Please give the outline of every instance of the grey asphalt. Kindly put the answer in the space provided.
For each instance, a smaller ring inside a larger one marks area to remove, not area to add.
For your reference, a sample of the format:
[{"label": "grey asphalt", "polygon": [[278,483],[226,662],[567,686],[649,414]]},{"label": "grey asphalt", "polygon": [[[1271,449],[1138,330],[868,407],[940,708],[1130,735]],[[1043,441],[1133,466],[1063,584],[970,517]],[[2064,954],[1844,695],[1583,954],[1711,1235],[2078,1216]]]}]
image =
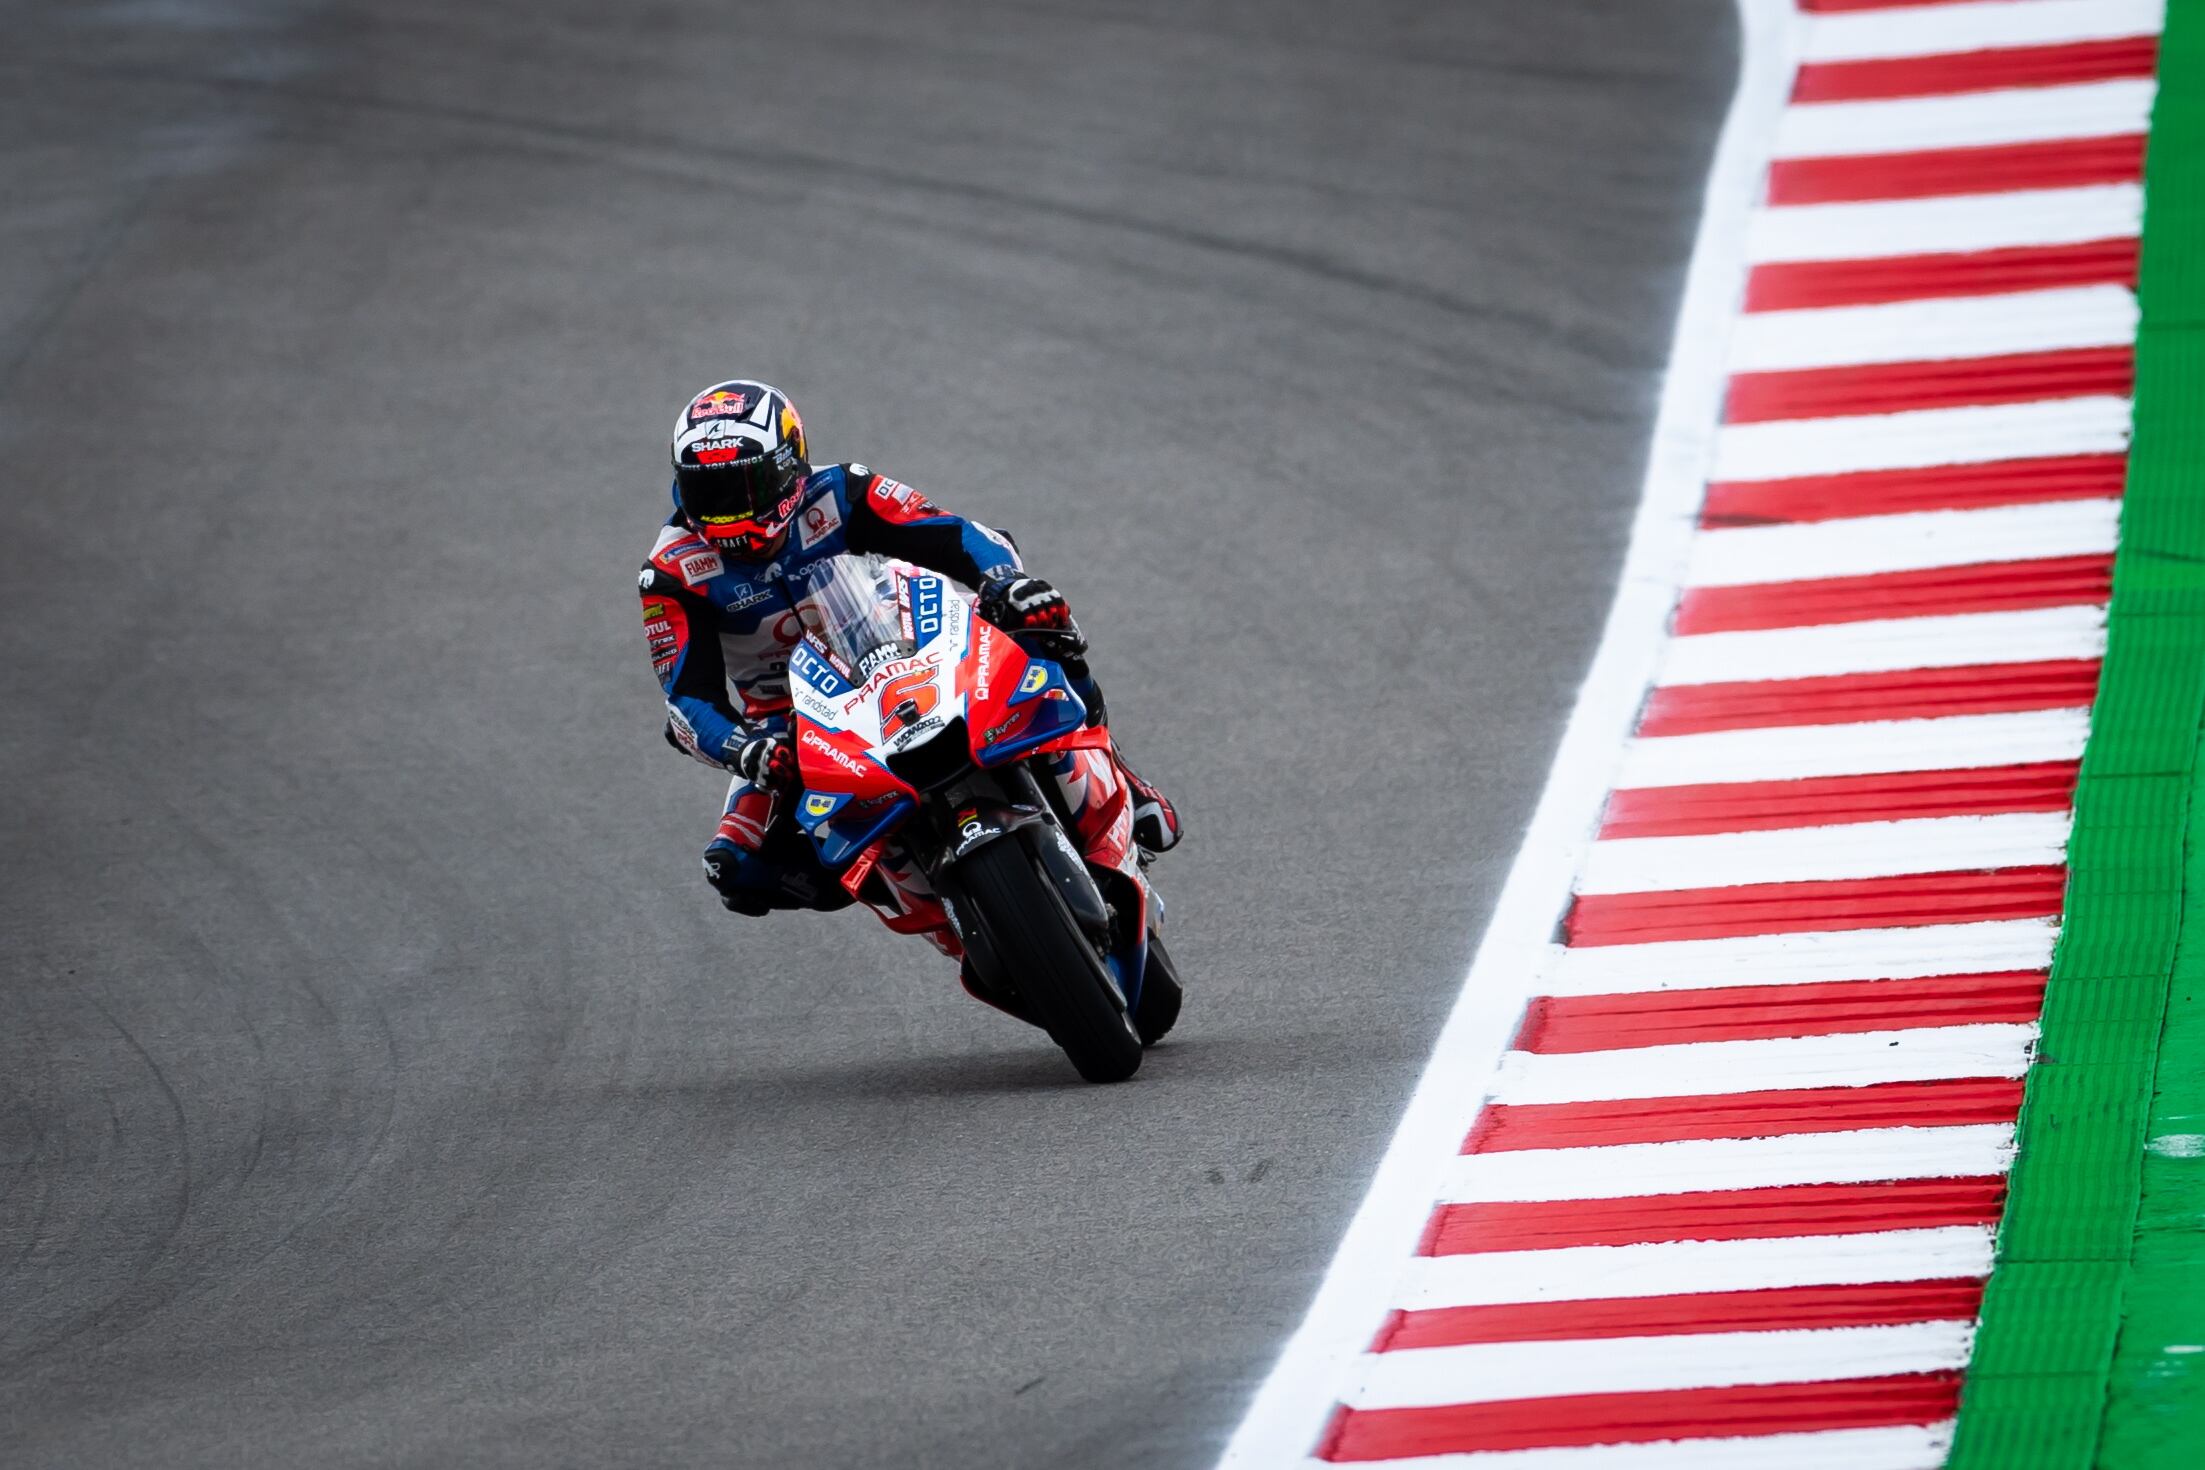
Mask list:
[{"label": "grey asphalt", "polygon": [[[1207,1464],[1306,1303],[1435,1036],[1528,814],[1611,593],[1735,40],[1723,0],[785,4],[211,0],[0,2],[0,1399],[0,1465],[30,1467],[1187,1466]],[[1128,1086],[1088,1089],[1037,1036],[963,998],[946,963],[859,914],[732,919],[698,878],[721,784],[665,747],[631,583],[663,507],[663,437],[686,393],[727,374],[767,376],[795,393],[821,459],[865,459],[1016,535],[1082,614],[1130,752],[1181,797],[1193,835],[1159,870],[1190,995],[1181,1029]]]}]

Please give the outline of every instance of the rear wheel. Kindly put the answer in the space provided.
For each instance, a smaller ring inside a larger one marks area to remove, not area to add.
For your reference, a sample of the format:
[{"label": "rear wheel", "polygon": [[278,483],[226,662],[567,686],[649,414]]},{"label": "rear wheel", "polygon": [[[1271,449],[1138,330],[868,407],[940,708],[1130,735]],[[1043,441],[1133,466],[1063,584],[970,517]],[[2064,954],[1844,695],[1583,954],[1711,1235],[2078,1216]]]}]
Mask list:
[{"label": "rear wheel", "polygon": [[1115,1082],[1130,1077],[1139,1068],[1143,1047],[1101,959],[1055,888],[1039,870],[1021,838],[994,841],[959,864],[959,876],[981,923],[986,925],[1008,979],[1034,1020],[1046,1029],[1084,1079],[1093,1082]]}]

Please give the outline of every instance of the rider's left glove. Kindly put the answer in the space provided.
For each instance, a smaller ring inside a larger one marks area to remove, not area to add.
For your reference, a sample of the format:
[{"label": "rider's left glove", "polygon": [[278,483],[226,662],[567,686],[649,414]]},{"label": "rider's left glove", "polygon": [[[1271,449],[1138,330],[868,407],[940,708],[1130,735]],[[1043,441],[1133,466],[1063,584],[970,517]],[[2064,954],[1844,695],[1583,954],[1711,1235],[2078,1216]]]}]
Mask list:
[{"label": "rider's left glove", "polygon": [[736,751],[732,764],[734,771],[762,790],[785,792],[794,790],[799,784],[799,764],[794,750],[786,737],[778,734],[756,736],[744,742]]},{"label": "rider's left glove", "polygon": [[1045,580],[1020,573],[1007,573],[990,578],[980,589],[978,607],[981,617],[1007,631],[1075,630],[1067,601],[1061,593]]}]

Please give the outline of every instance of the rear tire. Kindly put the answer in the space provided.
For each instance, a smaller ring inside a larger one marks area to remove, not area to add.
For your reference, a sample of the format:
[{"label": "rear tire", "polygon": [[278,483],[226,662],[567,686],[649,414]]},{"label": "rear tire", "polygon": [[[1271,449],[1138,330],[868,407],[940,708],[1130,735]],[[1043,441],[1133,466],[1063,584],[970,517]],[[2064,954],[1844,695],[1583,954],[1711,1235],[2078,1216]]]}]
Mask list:
[{"label": "rear tire", "polygon": [[1089,1082],[1117,1082],[1132,1076],[1140,1065],[1143,1045],[1125,1013],[1105,966],[1059,893],[1038,868],[1021,837],[992,842],[959,864],[958,876],[1025,1007],[1066,1054],[1079,1074]]}]

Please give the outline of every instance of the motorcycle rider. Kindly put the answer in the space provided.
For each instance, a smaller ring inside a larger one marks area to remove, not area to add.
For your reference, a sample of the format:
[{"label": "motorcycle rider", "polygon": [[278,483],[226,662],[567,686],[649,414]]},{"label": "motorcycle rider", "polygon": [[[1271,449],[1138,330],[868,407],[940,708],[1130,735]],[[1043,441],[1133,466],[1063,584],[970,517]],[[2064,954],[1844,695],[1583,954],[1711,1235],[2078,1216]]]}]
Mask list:
[{"label": "motorcycle rider", "polygon": [[[1010,538],[975,521],[949,514],[909,487],[856,462],[813,468],[801,419],[785,394],[762,382],[736,379],[713,384],[690,400],[677,420],[672,446],[673,507],[642,570],[640,589],[647,639],[665,699],[667,741],[707,765],[733,773],[718,829],[703,855],[704,874],[729,910],[754,916],[784,908],[840,909],[852,901],[792,820],[775,812],[799,782],[792,738],[786,660],[803,632],[786,579],[814,561],[842,553],[874,553],[922,566],[977,590],[979,615],[1063,663],[1094,723],[1104,718],[1101,695],[1084,663],[1086,645],[1061,592],[1026,571]],[[1135,840],[1151,856],[1176,846],[1181,828],[1171,803],[1112,750],[1133,794]]]}]

